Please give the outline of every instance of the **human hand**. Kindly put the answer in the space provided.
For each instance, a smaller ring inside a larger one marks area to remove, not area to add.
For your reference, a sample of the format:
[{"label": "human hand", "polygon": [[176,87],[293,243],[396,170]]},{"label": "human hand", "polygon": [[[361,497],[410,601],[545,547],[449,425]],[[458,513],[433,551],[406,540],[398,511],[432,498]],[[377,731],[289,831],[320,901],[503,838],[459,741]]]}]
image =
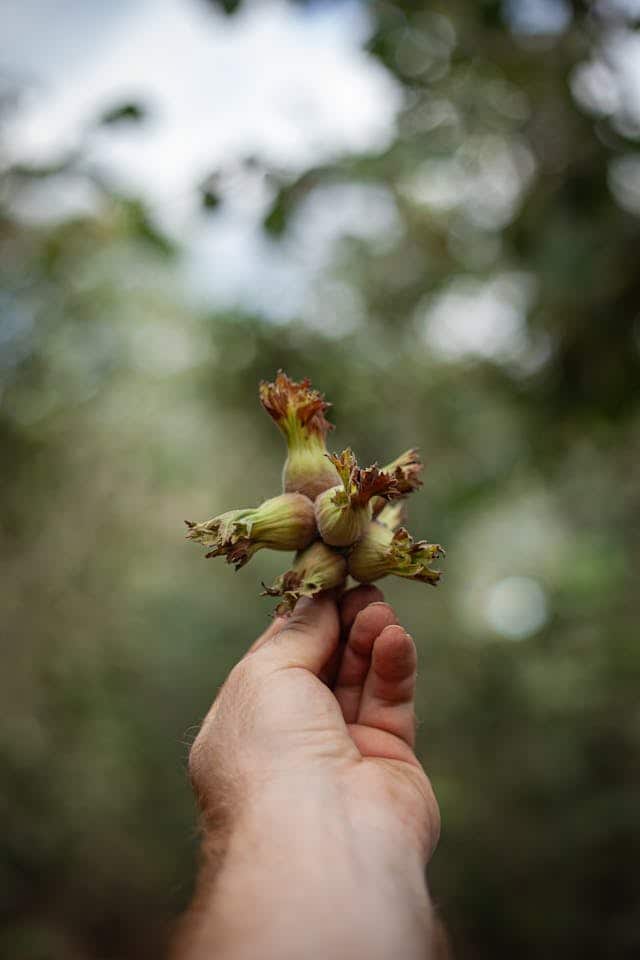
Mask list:
[{"label": "human hand", "polygon": [[[205,866],[200,898],[210,906],[199,914],[216,933],[216,956],[271,956],[286,956],[383,957],[401,939],[404,957],[425,956],[430,918],[423,869],[438,839],[438,809],[428,780],[413,751],[415,724],[413,707],[417,662],[415,646],[375,587],[360,587],[345,594],[339,606],[330,597],[299,602],[291,618],[276,620],[231,672],[206,719],[190,753],[191,774],[204,817]],[[207,944],[204,927],[192,943]],[[184,957],[211,955],[193,948]]]}]

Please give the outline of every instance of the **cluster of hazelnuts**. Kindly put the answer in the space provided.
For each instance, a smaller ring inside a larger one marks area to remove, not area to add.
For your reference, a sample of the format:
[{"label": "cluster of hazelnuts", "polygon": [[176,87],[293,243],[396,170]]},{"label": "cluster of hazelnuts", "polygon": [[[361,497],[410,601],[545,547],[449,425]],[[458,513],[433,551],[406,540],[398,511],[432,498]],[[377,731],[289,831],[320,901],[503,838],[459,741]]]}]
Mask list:
[{"label": "cluster of hazelnuts", "polygon": [[370,583],[390,574],[434,585],[438,583],[442,574],[430,564],[445,553],[440,545],[413,539],[405,527],[405,498],[420,486],[422,465],[416,450],[410,449],[385,466],[361,468],[350,448],[337,455],[326,452],[326,437],[332,426],[324,415],[330,405],[307,379],[297,383],[280,370],[273,382],[261,382],[259,395],[262,406],[280,428],[286,440],[288,453],[283,472],[283,493],[254,508],[232,510],[202,522],[187,521],[187,538],[208,547],[207,557],[223,557],[238,570],[259,550],[297,551],[291,567],[264,590],[264,595],[280,597],[276,614],[289,612],[301,596],[313,597],[326,589],[343,588],[349,575],[360,583]]}]

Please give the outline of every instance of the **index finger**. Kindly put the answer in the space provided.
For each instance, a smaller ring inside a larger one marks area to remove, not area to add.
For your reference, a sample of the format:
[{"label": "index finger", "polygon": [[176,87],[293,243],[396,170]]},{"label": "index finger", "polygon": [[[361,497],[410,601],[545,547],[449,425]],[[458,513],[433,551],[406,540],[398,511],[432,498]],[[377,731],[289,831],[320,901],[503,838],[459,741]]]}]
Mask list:
[{"label": "index finger", "polygon": [[345,591],[339,603],[339,609],[342,637],[346,640],[357,616],[364,608],[373,603],[384,601],[384,595],[380,589],[372,585],[360,585]]}]

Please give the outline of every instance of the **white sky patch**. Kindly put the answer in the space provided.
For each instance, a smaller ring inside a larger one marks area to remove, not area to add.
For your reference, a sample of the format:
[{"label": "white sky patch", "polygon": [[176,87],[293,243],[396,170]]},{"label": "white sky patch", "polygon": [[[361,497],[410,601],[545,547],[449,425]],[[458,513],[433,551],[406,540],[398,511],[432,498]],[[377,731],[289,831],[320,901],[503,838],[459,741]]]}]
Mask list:
[{"label": "white sky patch", "polygon": [[361,184],[335,184],[321,187],[313,191],[300,206],[292,225],[292,243],[299,248],[321,250],[325,263],[329,260],[337,238],[348,235],[376,242],[381,253],[397,244],[402,229],[395,202],[389,191],[383,187]]},{"label": "white sky patch", "polygon": [[599,53],[592,59],[577,66],[571,79],[572,92],[581,105],[594,113],[611,116],[615,127],[623,134],[635,137],[640,136],[640,36],[636,31],[618,26],[604,31]]},{"label": "white sky patch", "polygon": [[[469,632],[482,640],[495,631],[505,636],[524,636],[540,628],[551,614],[551,592],[562,582],[576,548],[575,533],[567,524],[567,517],[546,488],[518,491],[483,511],[471,524],[467,524],[458,542],[448,544],[452,556],[455,549],[456,569],[449,572],[449,584],[457,596],[456,614]],[[541,599],[536,586],[545,595]]]},{"label": "white sky patch", "polygon": [[[236,16],[228,18],[200,0],[118,0],[101,6],[73,0],[61,5],[51,0],[9,0],[0,45],[0,66],[29,85],[21,107],[4,127],[7,160],[33,164],[52,163],[80,146],[89,165],[111,185],[146,202],[158,224],[183,247],[186,284],[213,303],[241,305],[282,319],[300,311],[310,293],[310,281],[328,260],[328,245],[344,233],[372,237],[376,229],[385,230],[396,215],[391,198],[373,190],[363,199],[358,191],[318,194],[305,206],[318,236],[304,226],[296,227],[296,243],[276,243],[263,235],[260,225],[273,191],[257,177],[246,176],[215,215],[202,213],[198,187],[204,179],[251,156],[289,176],[348,154],[383,150],[395,136],[395,119],[403,104],[400,86],[377,60],[362,50],[371,26],[364,5],[352,0],[302,8],[284,0],[256,0],[245,4]],[[28,219],[55,220],[86,211],[92,192],[60,177],[51,191],[40,187],[34,198],[25,190],[14,208]],[[95,121],[109,109],[134,101],[149,111],[146,121],[98,127]],[[48,23],[47,31],[34,30],[34,23]]]},{"label": "white sky patch", "polygon": [[[596,115],[605,116],[618,132],[632,139],[640,137],[640,34],[619,24],[603,31],[600,48],[592,59],[576,66],[570,81],[573,95],[582,107]],[[640,216],[640,160],[635,153],[612,158],[609,165],[608,181],[611,192],[619,207]],[[599,5],[604,15],[626,14],[632,16],[640,15],[640,0],[610,0]]]},{"label": "white sky patch", "polygon": [[[47,163],[82,143],[97,116],[115,105],[135,101],[150,109],[151,121],[140,128],[130,124],[89,134],[89,141],[107,170],[133,190],[158,199],[238,157],[254,152],[271,164],[294,171],[343,153],[385,147],[393,132],[393,117],[400,104],[400,90],[383,68],[360,49],[367,24],[360,7],[351,3],[331,4],[311,14],[280,0],[248,4],[234,17],[227,18],[200,0],[138,0],[118,10],[118,23],[111,18],[107,39],[88,32],[85,38],[93,56],[42,67],[44,86],[37,85],[7,134],[12,156]],[[69,17],[68,29],[75,34],[79,29]],[[39,74],[37,63],[24,72]],[[6,52],[0,46],[0,60],[6,63]]]},{"label": "white sky patch", "polygon": [[620,93],[614,72],[608,65],[599,60],[588,63],[579,64],[574,70],[570,80],[571,90],[576,100],[585,108],[593,112],[606,116],[614,113],[620,109],[621,105]]},{"label": "white sky patch", "polygon": [[454,278],[443,292],[429,302],[424,319],[424,337],[429,348],[442,359],[455,361],[469,357],[507,361],[516,360],[526,354],[530,347],[526,325],[526,313],[532,294],[532,281],[528,274],[507,273],[486,281],[464,276]]},{"label": "white sky patch", "polygon": [[491,628],[507,638],[518,640],[527,638],[541,629],[548,620],[549,614],[546,592],[538,581],[530,577],[518,576],[510,576],[494,584],[488,591],[486,602],[486,618]]},{"label": "white sky patch", "polygon": [[131,325],[129,334],[132,360],[135,367],[149,374],[161,376],[176,374],[188,370],[196,364],[201,356],[201,345],[197,343],[189,331],[172,323],[162,323],[155,320]]},{"label": "white sky patch", "polygon": [[[199,219],[194,231],[194,241],[187,256],[186,281],[192,295],[247,307],[282,321],[298,313],[318,327],[316,302],[319,296],[318,286],[331,282],[334,294],[339,288],[325,276],[333,261],[337,242],[344,237],[356,237],[378,245],[394,242],[401,227],[395,202],[386,189],[359,184],[335,184],[317,188],[301,203],[292,220],[289,232],[280,240],[275,240],[257,228],[254,211],[247,209],[241,199],[230,198],[214,217]],[[356,315],[360,315],[353,297],[345,299],[343,286],[339,285],[341,293],[336,302],[350,305],[348,323],[345,316],[345,330],[354,324]]]},{"label": "white sky patch", "polygon": [[485,229],[501,229],[512,220],[535,171],[535,161],[528,147],[516,138],[507,139],[496,135],[469,136],[451,158],[427,160],[404,185],[404,189],[413,200],[431,208],[436,212],[445,212],[460,209],[475,226]]},{"label": "white sky patch", "polygon": [[597,10],[603,16],[621,14],[632,18],[640,15],[640,0],[601,0],[596,4]]},{"label": "white sky patch", "polygon": [[608,179],[610,188],[620,206],[629,212],[640,215],[640,155],[632,154],[613,159],[610,163]]},{"label": "white sky patch", "polygon": [[506,16],[514,32],[527,35],[550,35],[560,33],[569,25],[572,16],[571,7],[567,0],[506,0]]},{"label": "white sky patch", "polygon": [[613,36],[608,46],[608,57],[613,64],[620,97],[620,108],[617,112],[618,124],[622,132],[626,132],[631,126],[629,132],[636,135],[640,134],[640,36],[636,31],[618,31]]},{"label": "white sky patch", "polygon": [[74,217],[93,216],[99,211],[104,197],[96,185],[87,178],[64,172],[41,179],[35,179],[29,182],[28,188],[3,198],[12,214],[25,223],[35,225],[47,224],[66,220]]}]

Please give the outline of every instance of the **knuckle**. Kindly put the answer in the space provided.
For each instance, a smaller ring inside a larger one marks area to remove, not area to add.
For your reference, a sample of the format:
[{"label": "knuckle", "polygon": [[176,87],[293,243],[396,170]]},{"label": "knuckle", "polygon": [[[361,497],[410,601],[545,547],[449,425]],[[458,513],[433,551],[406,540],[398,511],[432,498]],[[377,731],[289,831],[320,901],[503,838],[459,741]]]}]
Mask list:
[{"label": "knuckle", "polygon": [[199,801],[207,788],[207,784],[211,777],[211,772],[215,767],[221,709],[224,699],[224,687],[223,687],[200,727],[199,731],[192,744],[189,752],[187,768],[190,781]]},{"label": "knuckle", "polygon": [[283,638],[292,637],[299,638],[307,635],[309,627],[308,623],[303,614],[298,615],[294,615],[278,634],[276,638],[276,642]]},{"label": "knuckle", "polygon": [[203,725],[191,748],[188,759],[188,775],[199,807],[204,810],[211,806],[212,799],[215,795],[220,782],[224,777],[227,764],[218,722],[216,715],[209,715]]},{"label": "knuckle", "polygon": [[217,818],[224,797],[229,793],[228,784],[233,783],[238,773],[239,765],[239,752],[238,747],[252,727],[256,693],[260,686],[255,682],[261,671],[253,663],[254,657],[247,657],[233,667],[202,724],[189,752],[187,767],[188,774],[198,805],[206,816]]},{"label": "knuckle", "polygon": [[298,620],[292,620],[287,623],[273,639],[270,644],[263,648],[265,659],[270,651],[277,651],[282,647],[292,642],[297,643],[308,640],[309,632],[308,627],[302,618]]},{"label": "knuckle", "polygon": [[441,831],[441,815],[439,805],[430,781],[427,777],[426,803],[427,815],[427,819],[429,830],[429,856],[432,856],[439,842]]},{"label": "knuckle", "polygon": [[221,696],[230,697],[235,697],[239,691],[244,691],[256,683],[260,669],[260,649],[253,654],[245,657],[241,660],[232,668],[222,689]]},{"label": "knuckle", "polygon": [[206,760],[205,755],[207,751],[206,743],[201,730],[193,743],[189,752],[188,763],[188,774],[193,788],[197,795],[200,793],[204,782],[204,774],[206,767]]}]

